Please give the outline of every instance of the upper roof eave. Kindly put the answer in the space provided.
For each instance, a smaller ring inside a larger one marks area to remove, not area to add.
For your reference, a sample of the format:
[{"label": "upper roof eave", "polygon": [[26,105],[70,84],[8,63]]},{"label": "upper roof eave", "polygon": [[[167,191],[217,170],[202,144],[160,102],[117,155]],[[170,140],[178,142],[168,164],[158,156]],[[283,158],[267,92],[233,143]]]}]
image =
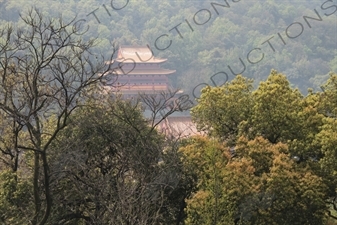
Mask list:
[{"label": "upper roof eave", "polygon": [[161,69],[159,70],[139,70],[135,69],[131,71],[126,74],[123,73],[126,73],[119,69],[114,69],[116,70],[113,70],[115,74],[117,73],[119,75],[167,75],[172,74],[176,72],[176,70]]},{"label": "upper roof eave", "polygon": [[148,46],[120,46],[118,52],[116,61],[117,59],[120,63],[121,60],[125,61],[128,60],[140,63],[161,63],[167,61],[167,59],[165,59],[154,57],[153,52]]},{"label": "upper roof eave", "polygon": [[146,60],[140,60],[137,56],[137,58],[132,57],[134,58],[128,57],[130,58],[117,58],[113,61],[110,62],[113,63],[115,61],[121,63],[119,62],[126,63],[150,63],[148,64],[153,63],[162,63],[167,61],[167,59],[157,58],[153,57],[149,60],[145,61]]}]

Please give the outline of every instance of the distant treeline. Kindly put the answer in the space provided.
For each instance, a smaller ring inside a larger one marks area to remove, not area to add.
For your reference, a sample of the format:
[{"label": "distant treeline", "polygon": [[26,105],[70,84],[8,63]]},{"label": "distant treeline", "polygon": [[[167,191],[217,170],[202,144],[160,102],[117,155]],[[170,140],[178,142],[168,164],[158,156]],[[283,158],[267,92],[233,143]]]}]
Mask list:
[{"label": "distant treeline", "polygon": [[[26,11],[33,6],[45,13],[56,17],[60,15],[69,20],[77,16],[76,20],[81,20],[84,29],[89,29],[88,37],[100,37],[96,50],[107,55],[112,54],[112,43],[123,45],[149,45],[157,56],[168,58],[165,67],[178,70],[176,74],[171,77],[172,86],[183,89],[191,95],[193,90],[200,83],[209,81],[210,77],[217,73],[227,74],[230,81],[239,73],[254,79],[256,83],[266,78],[272,68],[282,71],[294,85],[298,87],[304,94],[310,86],[319,89],[318,85],[327,80],[329,71],[337,72],[337,32],[336,28],[337,16],[337,2],[332,0],[323,1],[315,0],[295,2],[291,1],[236,1],[232,0],[196,1],[143,0],[91,1],[42,1],[29,2],[21,0],[0,1],[0,18],[2,22],[9,21],[18,22],[19,14]],[[226,76],[218,78],[217,84],[222,84]]]}]

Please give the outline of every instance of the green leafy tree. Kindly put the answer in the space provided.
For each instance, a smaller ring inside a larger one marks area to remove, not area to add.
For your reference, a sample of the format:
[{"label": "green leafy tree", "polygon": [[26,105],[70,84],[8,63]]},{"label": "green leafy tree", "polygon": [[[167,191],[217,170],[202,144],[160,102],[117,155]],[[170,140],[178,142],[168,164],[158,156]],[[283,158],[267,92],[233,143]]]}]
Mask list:
[{"label": "green leafy tree", "polygon": [[323,120],[324,124],[322,125],[319,133],[315,137],[315,144],[317,145],[317,149],[320,149],[321,153],[321,157],[319,161],[320,167],[320,171],[325,180],[325,182],[329,188],[329,198],[327,201],[330,207],[329,216],[337,220],[336,212],[337,212],[336,192],[337,188],[336,177],[336,153],[337,155],[336,146],[336,136],[337,132],[336,127],[336,122],[337,104],[336,100],[337,94],[337,75],[332,73],[331,72],[330,77],[326,83],[322,87],[323,93],[319,93],[320,101],[318,107],[319,111],[326,117]]},{"label": "green leafy tree", "polygon": [[177,193],[175,189],[184,190],[184,185],[180,183],[182,171],[176,145],[169,145],[169,142],[165,142],[164,137],[149,125],[149,121],[143,118],[140,104],[129,101],[106,99],[106,103],[100,104],[91,101],[88,106],[80,110],[72,117],[69,126],[63,130],[57,141],[52,145],[50,158],[51,178],[51,185],[54,195],[54,206],[51,221],[57,224],[136,224],[143,224],[174,223],[178,224],[181,200],[183,200],[184,193]]},{"label": "green leafy tree", "polygon": [[[224,183],[221,201],[224,208],[229,209],[222,214],[227,224],[326,224],[328,215],[334,219],[336,206],[335,157],[335,109],[336,78],[333,74],[323,87],[324,93],[314,93],[311,89],[306,97],[302,96],[298,90],[291,87],[290,83],[284,75],[273,70],[267,80],[261,83],[255,91],[250,91],[245,99],[249,99],[251,108],[244,118],[232,124],[237,131],[231,142],[222,144],[232,147],[235,143],[235,150],[230,149],[231,157],[226,165],[221,171]],[[231,96],[231,92],[222,91],[217,87],[207,87],[202,90],[202,94],[198,105],[193,108],[193,115],[196,122],[213,136],[221,137],[219,127],[231,120],[235,116],[239,117],[237,113],[228,118],[223,106],[227,104],[221,100]],[[197,223],[198,218],[206,218],[210,215],[199,215],[191,212],[201,212],[207,207],[201,203],[214,201],[213,196],[201,188],[195,198],[189,199],[187,209],[194,208],[188,215],[190,224]],[[236,98],[235,104],[237,108],[245,109],[246,105],[239,104],[241,98]],[[207,177],[200,180],[208,180],[206,172],[199,177]],[[194,147],[198,152],[203,150]]]},{"label": "green leafy tree", "polygon": [[187,215],[186,224],[224,224],[225,221],[223,217],[226,209],[226,205],[224,205],[222,188],[224,185],[224,177],[222,171],[229,159],[229,155],[225,148],[216,141],[216,140],[198,136],[187,140],[184,144],[185,146],[180,149],[184,157],[184,166],[187,174],[193,178],[193,191],[186,201],[187,205],[186,211]]},{"label": "green leafy tree", "polygon": [[[296,162],[291,159],[287,145],[282,143],[274,144],[261,137],[250,140],[242,137],[237,141],[235,158],[230,158],[229,151],[224,149],[221,144],[201,139],[197,142],[193,142],[180,150],[186,154],[187,160],[194,163],[194,170],[199,180],[196,191],[187,201],[187,224],[262,224],[280,224],[324,224],[326,220],[327,205],[325,201],[326,197],[326,187],[322,179],[307,168],[299,167]],[[218,167],[217,173],[221,181],[218,195],[214,195],[212,188],[214,172],[212,158],[207,158],[207,152],[212,149],[208,147],[211,143],[220,154],[216,158]],[[217,211],[209,210],[216,205],[218,206]],[[216,196],[220,197],[216,201]],[[214,215],[217,215],[216,221]]]},{"label": "green leafy tree", "polygon": [[254,105],[252,110],[253,112],[251,117],[247,120],[245,130],[249,130],[250,135],[253,137],[261,135],[273,143],[294,139],[298,136],[298,131],[300,127],[297,114],[300,110],[300,100],[303,98],[298,90],[293,90],[290,86],[290,84],[285,75],[279,74],[276,70],[272,70],[270,75],[266,81],[260,83],[256,91],[253,92]]},{"label": "green leafy tree", "polygon": [[322,91],[324,92],[320,95],[322,96],[320,107],[321,113],[328,117],[335,118],[337,117],[337,74],[333,73],[330,73],[329,78],[325,84],[321,86]]},{"label": "green leafy tree", "polygon": [[19,175],[11,170],[2,170],[0,174],[0,220],[2,224],[26,224],[30,219],[30,211],[34,210],[33,205],[31,201],[33,195],[32,190],[32,184],[31,180],[21,174]]},{"label": "green leafy tree", "polygon": [[242,76],[237,76],[234,80],[219,87],[213,87],[208,86],[203,89],[199,100],[197,100],[198,104],[192,108],[191,112],[193,120],[197,125],[199,129],[207,131],[211,134],[226,140],[227,139],[234,142],[239,130],[238,128],[240,123],[247,120],[251,116],[253,104],[251,92],[253,88],[252,83],[253,81]]}]

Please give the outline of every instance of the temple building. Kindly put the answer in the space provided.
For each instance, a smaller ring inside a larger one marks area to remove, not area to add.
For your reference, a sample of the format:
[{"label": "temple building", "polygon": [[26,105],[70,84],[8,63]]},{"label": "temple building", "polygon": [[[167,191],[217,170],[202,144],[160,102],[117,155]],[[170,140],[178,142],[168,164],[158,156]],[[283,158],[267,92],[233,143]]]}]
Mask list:
[{"label": "temple building", "polygon": [[[177,71],[162,68],[160,66],[168,60],[162,58],[154,57],[152,50],[147,46],[143,47],[127,46],[121,46],[118,51],[117,56],[114,60],[107,62],[111,67],[111,71],[104,76],[109,76],[105,85],[108,90],[114,92],[118,92],[127,98],[136,96],[140,93],[150,94],[148,95],[156,94],[160,92],[168,92],[170,89],[174,91],[170,84],[168,76],[173,74]],[[199,134],[191,120],[190,116],[179,112],[176,112],[160,122],[157,127],[159,131],[168,135],[183,137],[187,137],[192,135]],[[184,92],[181,90],[175,93],[176,95],[170,100],[173,102]],[[150,113],[145,108],[143,116],[148,117]]]},{"label": "temple building", "polygon": [[152,50],[148,47],[121,46],[118,51],[117,58],[110,62],[112,69],[110,73],[110,84],[106,84],[113,89],[111,90],[120,92],[123,96],[133,96],[139,93],[154,94],[158,92],[167,91],[171,88],[169,82],[168,76],[174,74],[175,70],[164,69],[160,66],[168,59],[165,59],[154,57]]}]

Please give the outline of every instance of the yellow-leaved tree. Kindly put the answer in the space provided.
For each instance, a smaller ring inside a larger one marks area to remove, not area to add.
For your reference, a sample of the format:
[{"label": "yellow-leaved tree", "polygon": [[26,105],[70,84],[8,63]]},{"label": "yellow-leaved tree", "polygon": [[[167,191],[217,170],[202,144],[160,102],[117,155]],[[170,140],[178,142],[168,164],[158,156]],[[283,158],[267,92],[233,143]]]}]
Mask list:
[{"label": "yellow-leaved tree", "polygon": [[[219,169],[223,184],[220,197],[221,207],[216,209],[223,215],[214,220],[204,220],[204,218],[213,218],[205,211],[207,201],[210,205],[214,200],[214,195],[210,194],[205,186],[196,186],[196,191],[187,201],[188,224],[328,224],[328,216],[335,219],[336,201],[336,149],[337,125],[335,121],[337,109],[337,76],[333,74],[323,87],[324,92],[316,92],[309,90],[307,96],[303,96],[298,89],[292,87],[286,76],[272,69],[269,77],[253,90],[252,81],[239,75],[232,81],[221,87],[207,87],[203,89],[197,106],[192,109],[192,115],[199,128],[205,130],[213,142],[217,140],[219,147],[227,148],[222,155],[227,155],[227,164]],[[182,152],[191,152],[191,147],[195,153],[186,157],[196,161],[195,156],[204,151],[201,147],[190,144],[182,148]],[[206,172],[210,169],[195,166],[196,179],[201,179],[203,183],[212,176]],[[201,162],[197,165],[212,165],[200,158]]]}]

